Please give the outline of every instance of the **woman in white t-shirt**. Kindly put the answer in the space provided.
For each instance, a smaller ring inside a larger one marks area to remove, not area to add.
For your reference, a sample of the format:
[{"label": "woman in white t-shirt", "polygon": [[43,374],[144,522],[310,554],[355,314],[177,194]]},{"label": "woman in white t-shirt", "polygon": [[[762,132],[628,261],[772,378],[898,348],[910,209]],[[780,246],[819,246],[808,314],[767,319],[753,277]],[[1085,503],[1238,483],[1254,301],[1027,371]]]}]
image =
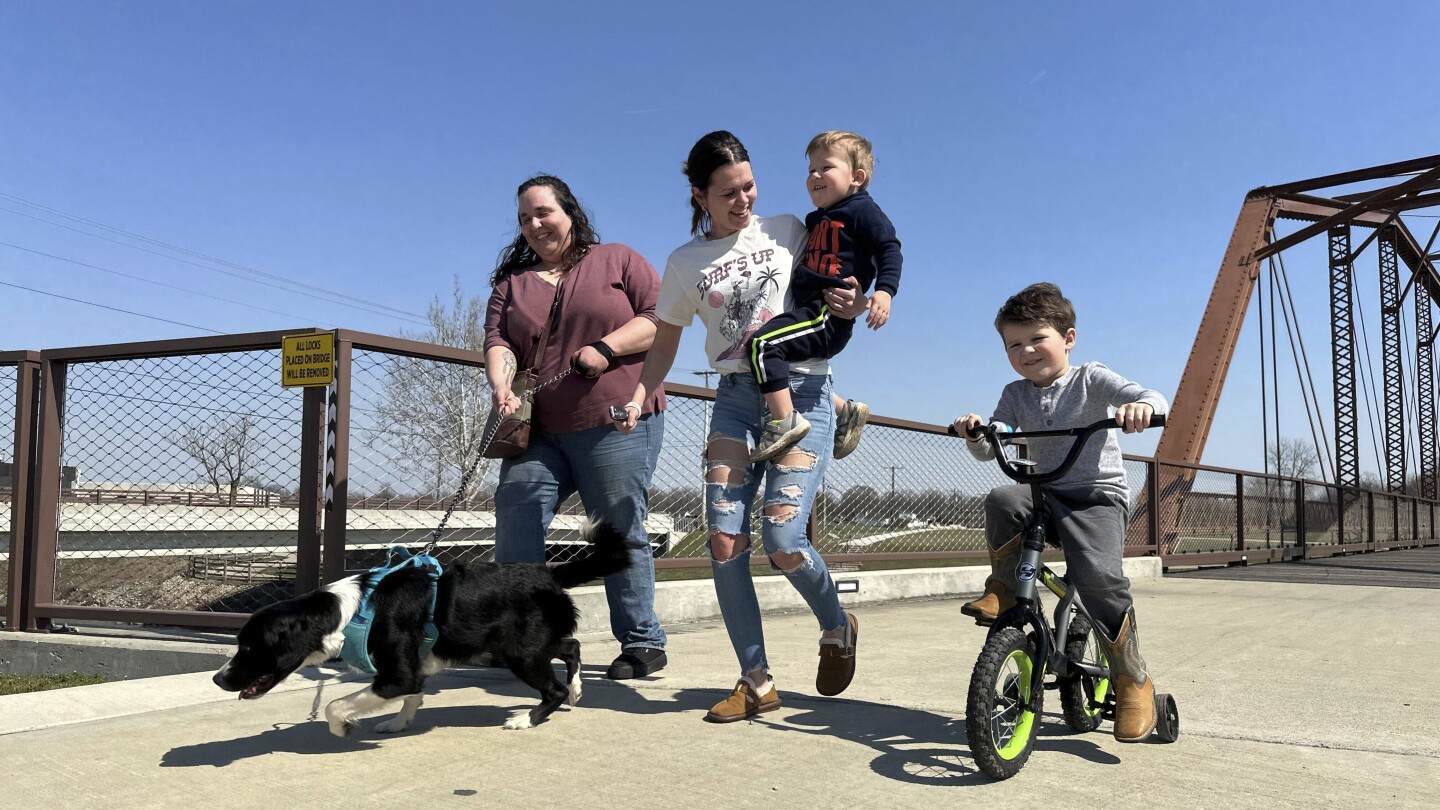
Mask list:
[{"label": "woman in white t-shirt", "polygon": [[[707,721],[734,722],[780,707],[780,699],[768,671],[759,606],[750,573],[752,503],[763,482],[762,543],[772,565],[784,573],[814,612],[822,632],[816,688],[823,695],[838,695],[853,679],[858,622],[842,609],[829,570],[806,536],[809,512],[832,453],[834,414],[828,364],[823,359],[791,364],[790,388],[795,408],[812,424],[808,436],[768,463],[750,463],[750,444],[759,438],[767,417],[763,396],[744,356],[748,337],[762,324],[785,310],[792,269],[807,240],[803,223],[791,214],[761,218],[752,213],[757,193],[747,151],[731,133],[717,130],[701,138],[691,150],[684,169],[691,186],[692,228],[695,238],[675,250],[668,259],[656,307],[657,332],[621,431],[635,424],[641,402],[660,385],[673,364],[682,329],[698,314],[706,330],[705,348],[710,365],[722,375],[716,394],[706,452],[705,496],[711,559],[717,596],[742,673],[732,695],[709,710]],[[864,311],[865,301],[852,290],[827,292],[828,305],[840,317],[853,317]]]}]

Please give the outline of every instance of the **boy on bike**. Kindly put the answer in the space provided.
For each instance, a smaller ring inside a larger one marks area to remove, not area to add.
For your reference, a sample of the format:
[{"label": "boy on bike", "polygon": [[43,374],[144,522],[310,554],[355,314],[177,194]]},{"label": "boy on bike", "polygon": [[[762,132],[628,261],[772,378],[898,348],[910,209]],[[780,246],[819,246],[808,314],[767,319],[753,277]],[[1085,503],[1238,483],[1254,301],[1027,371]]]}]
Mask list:
[{"label": "boy on bike", "polygon": [[[1046,488],[1046,508],[1066,556],[1068,574],[1094,618],[1110,664],[1116,700],[1115,738],[1123,742],[1141,741],[1155,728],[1154,685],[1140,656],[1133,603],[1122,565],[1130,495],[1115,433],[1106,430],[1103,442],[1088,441],[1071,470]],[[1147,428],[1151,415],[1168,409],[1164,396],[1123,378],[1096,362],[1071,367],[1068,356],[1076,341],[1074,308],[1054,284],[1038,282],[1008,299],[994,320],[1012,367],[1024,378],[1005,386],[991,420],[1021,431],[1080,427],[1111,417],[1128,434]],[[1029,485],[1007,485],[991,490],[985,501],[986,534],[992,567],[983,595],[960,609],[986,626],[1015,603],[1016,569],[1021,552],[1021,535],[1032,510]],[[1070,438],[1028,439],[1031,458],[1041,472],[1058,468],[1071,447]],[[985,424],[978,414],[970,413],[956,419],[951,429],[966,438],[969,451],[980,460],[993,460],[993,448],[982,438],[971,438],[970,430]]]}]

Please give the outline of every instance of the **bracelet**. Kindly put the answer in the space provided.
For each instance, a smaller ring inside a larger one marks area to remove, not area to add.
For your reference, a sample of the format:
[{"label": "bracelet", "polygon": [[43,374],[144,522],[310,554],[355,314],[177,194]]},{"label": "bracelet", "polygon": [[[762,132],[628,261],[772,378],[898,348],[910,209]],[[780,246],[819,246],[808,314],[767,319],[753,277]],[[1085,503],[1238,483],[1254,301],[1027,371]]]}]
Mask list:
[{"label": "bracelet", "polygon": [[627,403],[623,408],[628,410],[633,407],[636,411],[638,415],[643,414],[643,407],[637,402],[632,401]]},{"label": "bracelet", "polygon": [[614,359],[614,353],[607,344],[604,343],[601,339],[587,345],[603,356],[608,364],[613,363]]}]

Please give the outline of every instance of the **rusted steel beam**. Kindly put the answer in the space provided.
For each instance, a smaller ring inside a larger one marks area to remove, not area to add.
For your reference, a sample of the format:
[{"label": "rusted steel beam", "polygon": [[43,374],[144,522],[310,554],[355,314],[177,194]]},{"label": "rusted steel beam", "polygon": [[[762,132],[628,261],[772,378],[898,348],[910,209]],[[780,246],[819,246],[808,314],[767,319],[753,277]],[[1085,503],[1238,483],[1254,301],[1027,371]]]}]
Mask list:
[{"label": "rusted steel beam", "polygon": [[1155,453],[1156,458],[1165,461],[1199,463],[1220,397],[1258,274],[1259,264],[1254,254],[1263,244],[1275,210],[1275,200],[1268,198],[1246,199],[1242,207],[1215,282]]},{"label": "rusted steel beam", "polygon": [[1256,259],[1262,259],[1301,243],[1321,233],[1328,232],[1332,227],[1349,223],[1359,214],[1380,209],[1411,192],[1430,188],[1440,180],[1440,165],[1395,186],[1379,190],[1362,200],[1343,208],[1337,212],[1305,227],[1256,251]]},{"label": "rusted steel beam", "polygon": [[1263,197],[1291,193],[1300,193],[1371,180],[1382,179],[1421,172],[1440,166],[1440,154],[1334,174],[1311,179],[1258,188],[1251,191],[1248,196],[1253,197]]}]

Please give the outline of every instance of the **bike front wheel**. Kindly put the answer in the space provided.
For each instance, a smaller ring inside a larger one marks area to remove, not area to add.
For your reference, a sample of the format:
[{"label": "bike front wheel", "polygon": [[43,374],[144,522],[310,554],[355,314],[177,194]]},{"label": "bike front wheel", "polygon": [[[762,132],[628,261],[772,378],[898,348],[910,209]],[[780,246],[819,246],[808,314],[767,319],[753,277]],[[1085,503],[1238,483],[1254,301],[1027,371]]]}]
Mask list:
[{"label": "bike front wheel", "polygon": [[994,779],[1006,779],[1018,773],[1030,756],[1038,727],[1043,691],[1035,697],[1033,709],[1031,683],[1036,668],[1044,665],[1036,659],[1035,647],[1020,627],[1007,627],[990,634],[972,671],[967,702],[966,727],[969,746],[979,768]]}]

